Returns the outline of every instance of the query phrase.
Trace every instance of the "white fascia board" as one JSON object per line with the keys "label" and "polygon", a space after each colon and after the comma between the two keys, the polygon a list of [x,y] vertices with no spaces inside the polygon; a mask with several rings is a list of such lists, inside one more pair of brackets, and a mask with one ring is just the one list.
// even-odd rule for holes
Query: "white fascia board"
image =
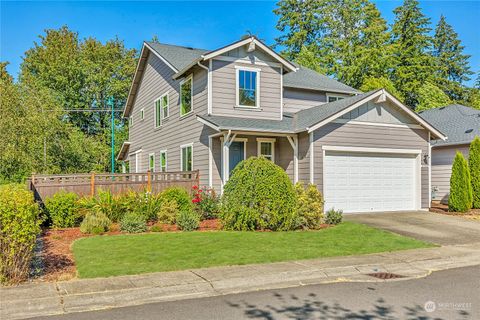
{"label": "white fascia board", "polygon": [[162,56],[151,47],[148,43],[144,42],[144,46],[148,48],[151,52],[164,62],[167,66],[169,66],[173,71],[178,72],[178,70],[169,62]]}

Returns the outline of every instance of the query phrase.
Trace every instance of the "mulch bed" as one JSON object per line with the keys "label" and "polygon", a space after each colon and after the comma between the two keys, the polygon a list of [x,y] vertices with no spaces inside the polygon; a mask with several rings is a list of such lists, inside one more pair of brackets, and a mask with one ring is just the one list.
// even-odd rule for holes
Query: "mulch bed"
{"label": "mulch bed", "polygon": [[480,209],[472,209],[467,212],[464,213],[460,212],[452,212],[448,211],[448,205],[440,203],[436,203],[434,202],[431,207],[430,210],[432,212],[437,213],[454,216],[458,216],[463,217],[468,219],[479,220],[480,222]]}
{"label": "mulch bed", "polygon": [[[81,233],[78,227],[76,228],[52,229],[45,229],[42,233],[40,237],[42,244],[42,248],[39,254],[43,264],[43,269],[41,275],[36,278],[37,281],[45,281],[68,280],[76,277],[76,269],[73,254],[71,247],[74,241],[81,238],[93,236],[88,234]],[[221,225],[219,219],[201,221],[199,231],[212,231],[221,229]],[[179,230],[176,225],[159,224],[164,232],[174,232]],[[114,224],[109,232],[103,234],[105,235],[116,235],[121,234],[118,224]]]}

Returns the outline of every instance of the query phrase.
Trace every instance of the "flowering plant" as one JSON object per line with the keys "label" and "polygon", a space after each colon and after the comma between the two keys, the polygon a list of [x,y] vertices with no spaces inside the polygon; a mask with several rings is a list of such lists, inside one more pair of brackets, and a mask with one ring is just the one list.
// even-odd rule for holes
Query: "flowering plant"
{"label": "flowering plant", "polygon": [[203,219],[212,219],[217,217],[219,209],[219,198],[213,188],[209,188],[205,187],[199,188],[197,185],[192,187],[193,194],[192,198],[192,202],[195,206],[196,210],[200,213]]}

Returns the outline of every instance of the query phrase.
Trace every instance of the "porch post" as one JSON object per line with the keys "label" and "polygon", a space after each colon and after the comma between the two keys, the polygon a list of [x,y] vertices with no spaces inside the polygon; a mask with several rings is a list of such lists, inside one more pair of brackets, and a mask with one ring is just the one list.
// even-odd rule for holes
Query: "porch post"
{"label": "porch post", "polygon": [[298,136],[296,135],[292,136],[287,136],[287,138],[293,149],[294,157],[294,183],[297,183],[298,181]]}
{"label": "porch post", "polygon": [[229,131],[228,134],[224,134],[223,149],[222,157],[223,157],[222,161],[223,167],[223,185],[225,185],[229,178],[229,148],[231,144],[234,140],[237,135],[236,132],[231,138],[231,131]]}
{"label": "porch post", "polygon": [[209,143],[209,147],[208,162],[208,178],[209,188],[213,188],[213,154],[212,145],[213,139],[210,135],[208,139]]}

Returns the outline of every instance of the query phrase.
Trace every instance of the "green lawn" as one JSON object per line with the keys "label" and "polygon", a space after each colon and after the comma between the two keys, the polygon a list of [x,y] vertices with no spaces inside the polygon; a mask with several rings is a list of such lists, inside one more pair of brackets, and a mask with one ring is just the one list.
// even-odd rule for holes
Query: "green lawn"
{"label": "green lawn", "polygon": [[273,262],[370,253],[427,247],[433,245],[359,224],[345,222],[337,226],[317,231],[297,232],[205,232],[159,233],[135,235],[100,236],[85,238],[76,241],[72,246],[78,271],[80,277],[87,278],[134,274],[226,265],[236,265]]}

